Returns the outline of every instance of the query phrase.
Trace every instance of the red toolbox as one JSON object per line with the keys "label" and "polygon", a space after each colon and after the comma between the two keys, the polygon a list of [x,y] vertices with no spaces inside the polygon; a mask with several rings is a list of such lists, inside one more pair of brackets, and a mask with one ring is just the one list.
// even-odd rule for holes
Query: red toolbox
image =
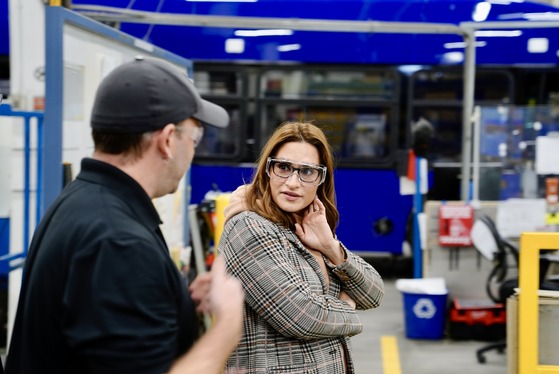
{"label": "red toolbox", "polygon": [[470,340],[493,341],[504,339],[506,336],[506,313],[504,304],[496,304],[490,301],[460,299],[454,298],[449,313],[449,320],[448,332],[451,339],[460,340]]}

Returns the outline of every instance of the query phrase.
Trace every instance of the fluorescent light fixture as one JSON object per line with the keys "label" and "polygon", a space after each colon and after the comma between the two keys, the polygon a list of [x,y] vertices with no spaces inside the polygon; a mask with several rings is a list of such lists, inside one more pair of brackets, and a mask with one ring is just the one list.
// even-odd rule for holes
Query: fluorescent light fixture
{"label": "fluorescent light fixture", "polygon": [[284,45],[281,45],[277,47],[277,50],[280,52],[286,52],[293,51],[301,49],[301,45],[299,44],[288,44]]}
{"label": "fluorescent light fixture", "polygon": [[512,3],[522,3],[525,1],[523,0],[487,0],[488,3],[499,5],[509,5]]}
{"label": "fluorescent light fixture", "polygon": [[503,14],[498,16],[498,19],[504,20],[511,19],[522,19],[524,15],[524,13],[510,13],[508,14]]}
{"label": "fluorescent light fixture", "polygon": [[491,8],[491,4],[487,2],[479,2],[481,3],[477,3],[474,9],[472,16],[473,21],[480,22],[485,21],[487,18],[490,12]]}
{"label": "fluorescent light fixture", "polygon": [[518,37],[522,35],[522,31],[520,30],[480,30],[475,32],[475,36],[478,37]]}
{"label": "fluorescent light fixture", "polygon": [[464,61],[464,53],[460,52],[447,52],[449,53],[444,53],[442,57],[442,61],[443,63],[452,64],[460,63]]}
{"label": "fluorescent light fixture", "polygon": [[409,75],[410,75],[422,69],[424,67],[421,65],[400,65],[399,67],[398,65],[398,70],[404,74]]}
{"label": "fluorescent light fixture", "polygon": [[239,54],[244,52],[245,48],[245,43],[244,39],[238,39],[230,38],[226,40],[225,45],[225,51],[228,53],[235,54]]}
{"label": "fluorescent light fixture", "polygon": [[286,36],[293,35],[293,30],[283,29],[262,29],[260,30],[236,30],[234,33],[235,36],[242,37],[249,37],[270,36]]}
{"label": "fluorescent light fixture", "polygon": [[[444,48],[449,49],[461,49],[466,48],[466,43],[462,42],[452,42],[450,43],[446,43],[444,44]],[[487,44],[487,42],[483,41],[476,41],[475,46],[476,47],[485,47]]]}
{"label": "fluorescent light fixture", "polygon": [[528,46],[527,48],[529,53],[544,53],[548,52],[549,46],[549,40],[546,38],[530,38],[528,41]]}
{"label": "fluorescent light fixture", "polygon": [[559,20],[559,13],[555,12],[546,12],[542,13],[525,13],[522,17],[528,20],[539,21],[555,21]]}
{"label": "fluorescent light fixture", "polygon": [[184,1],[191,2],[256,2],[259,0],[186,0]]}

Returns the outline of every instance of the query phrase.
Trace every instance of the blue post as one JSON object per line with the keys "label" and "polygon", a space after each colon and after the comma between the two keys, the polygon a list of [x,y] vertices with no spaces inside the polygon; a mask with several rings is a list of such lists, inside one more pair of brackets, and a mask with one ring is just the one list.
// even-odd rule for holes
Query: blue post
{"label": "blue post", "polygon": [[413,245],[414,267],[414,278],[422,278],[422,251],[420,238],[419,219],[419,214],[423,212],[423,208],[421,186],[421,158],[416,156],[416,164],[415,166],[416,170],[415,174],[416,180],[416,185],[414,197],[413,231]]}
{"label": "blue post", "polygon": [[37,148],[36,157],[37,170],[36,195],[36,213],[35,222],[37,226],[43,214],[43,206],[42,202],[43,190],[43,171],[44,167],[43,162],[43,133],[44,129],[43,122],[43,116],[37,116],[37,143],[36,150]]}
{"label": "blue post", "polygon": [[30,118],[26,116],[24,118],[24,202],[24,219],[23,226],[24,224],[23,235],[23,245],[25,248],[29,245],[30,213],[30,169],[31,149]]}

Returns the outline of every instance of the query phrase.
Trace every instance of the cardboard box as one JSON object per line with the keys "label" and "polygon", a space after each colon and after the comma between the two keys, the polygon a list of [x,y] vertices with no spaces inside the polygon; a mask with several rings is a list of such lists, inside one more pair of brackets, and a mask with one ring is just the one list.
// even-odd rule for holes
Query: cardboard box
{"label": "cardboard box", "polygon": [[[539,354],[538,363],[541,365],[559,365],[559,356],[557,353],[557,347],[559,347],[559,298],[539,297]],[[508,374],[518,374],[518,296],[513,294],[507,301],[507,311],[508,315],[507,324],[507,360]]]}

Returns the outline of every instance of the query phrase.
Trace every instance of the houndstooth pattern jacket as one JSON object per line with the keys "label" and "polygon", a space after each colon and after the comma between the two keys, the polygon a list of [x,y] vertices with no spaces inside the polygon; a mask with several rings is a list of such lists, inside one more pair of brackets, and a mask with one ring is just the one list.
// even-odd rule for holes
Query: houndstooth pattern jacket
{"label": "houndstooth pattern jacket", "polygon": [[384,284],[378,272],[369,264],[343,247],[347,254],[347,261],[336,267],[327,262],[329,273],[329,286],[315,258],[292,231],[276,224],[252,212],[243,212],[228,220],[219,243],[219,251],[225,257],[228,272],[241,280],[246,295],[244,321],[244,334],[238,346],[228,361],[225,373],[350,374],[355,372],[351,356],[350,337],[362,332],[362,324],[358,315],[349,305],[337,299],[342,289],[356,302],[357,309],[368,309],[378,307],[384,294]]}

